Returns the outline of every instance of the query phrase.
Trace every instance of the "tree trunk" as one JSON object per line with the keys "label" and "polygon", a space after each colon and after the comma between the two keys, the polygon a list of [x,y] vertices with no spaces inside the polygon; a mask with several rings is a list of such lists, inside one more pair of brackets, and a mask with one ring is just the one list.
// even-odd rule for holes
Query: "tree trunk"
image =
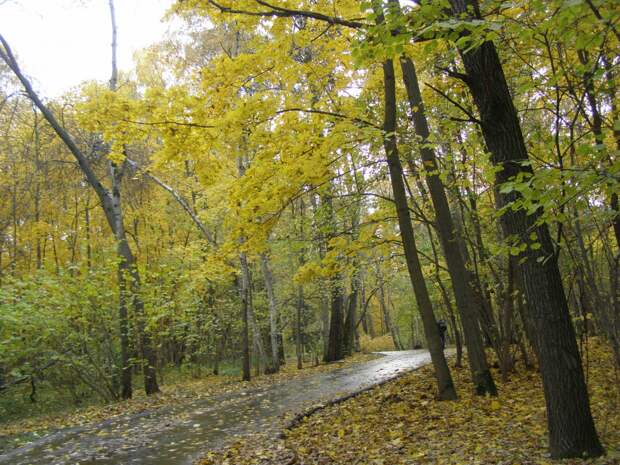
{"label": "tree trunk", "polygon": [[[339,272],[330,278],[331,312],[327,349],[324,355],[324,362],[331,362],[344,359],[344,346],[343,342],[344,334],[344,291],[342,285],[342,278]],[[331,194],[323,197],[323,204],[327,210],[326,215],[330,235],[335,234],[336,225]]]}
{"label": "tree trunk", "polygon": [[330,362],[340,360],[344,357],[343,344],[344,330],[343,326],[344,322],[343,308],[344,304],[344,297],[339,275],[337,277],[331,280],[332,289],[331,290],[331,316],[329,328],[328,347],[324,358],[325,362]]}
{"label": "tree trunk", "polygon": [[260,257],[263,276],[267,293],[269,306],[270,326],[271,358],[272,356],[272,369],[274,373],[278,372],[280,364],[279,362],[278,325],[278,311],[274,288],[273,275],[270,268],[267,254],[263,253]]}
{"label": "tree trunk", "polygon": [[345,355],[351,355],[355,350],[355,330],[356,332],[358,297],[359,292],[358,288],[359,284],[358,278],[359,274],[357,271],[353,273],[351,286],[352,284],[351,292],[348,299],[348,307],[344,325],[344,351]]}
{"label": "tree trunk", "polygon": [[384,146],[387,157],[389,171],[393,194],[407,266],[411,282],[421,315],[426,338],[435,372],[437,382],[439,398],[443,400],[452,400],[457,398],[451,375],[444,354],[437,324],[419,260],[407,199],[402,166],[399,155],[396,136],[397,124],[396,88],[393,60],[387,60],[383,63],[385,111],[384,120]]}
{"label": "tree trunk", "polygon": [[249,291],[243,283],[244,279],[242,274],[241,280],[237,280],[237,283],[240,295],[241,301],[242,334],[242,377],[243,381],[250,381],[251,377],[250,355],[249,344],[249,320],[248,316],[249,296]]}
{"label": "tree trunk", "polygon": [[[430,133],[414,64],[411,59],[403,55],[400,60],[403,77],[409,100],[410,108],[416,134],[420,139],[419,149],[425,168],[425,178],[435,213],[437,229],[451,279],[457,307],[461,317],[471,374],[476,393],[480,395],[497,395],[497,390],[488,366],[482,339],[477,321],[477,311],[473,306],[475,301],[472,283],[468,281],[471,273],[466,268],[464,259],[459,248],[456,233],[444,186],[439,176],[439,168],[434,151],[429,144],[429,137]],[[398,4],[398,0],[390,0],[390,3]]]}
{"label": "tree trunk", "polygon": [[140,295],[141,282],[135,258],[130,248],[126,237],[121,206],[120,181],[120,176],[117,166],[111,163],[110,169],[113,182],[111,195],[112,199],[110,213],[112,218],[115,237],[117,241],[117,253],[119,257],[118,271],[120,296],[119,313],[119,323],[121,331],[121,367],[122,397],[128,392],[131,396],[131,371],[129,361],[129,343],[127,335],[128,324],[127,319],[127,301],[131,302],[135,317],[135,323],[142,363],[142,368],[144,379],[145,393],[149,395],[159,392],[156,374],[157,359],[150,338],[145,329],[144,303]]}
{"label": "tree trunk", "polygon": [[[547,225],[537,223],[540,214],[528,214],[524,209],[514,210],[509,206],[520,197],[516,192],[499,192],[500,208],[508,207],[500,219],[506,237],[516,237],[529,247],[519,255],[520,283],[527,299],[528,317],[533,326],[546,400],[551,457],[558,458],[599,456],[604,453],[594,426],[580,357],[559,271],[556,254]],[[469,87],[480,116],[482,132],[493,163],[498,169],[495,182],[498,187],[520,174],[533,174],[518,118],[495,46],[489,41],[477,47],[460,51],[466,72],[465,82]],[[477,0],[450,0],[455,16],[481,20]]]}
{"label": "tree trunk", "polygon": [[298,286],[297,293],[298,291],[296,310],[296,328],[295,332],[296,344],[296,348],[297,368],[301,370],[303,367],[303,358],[302,335],[302,320],[304,304],[304,295],[302,286]]}
{"label": "tree trunk", "polygon": [[245,307],[248,320],[252,330],[252,335],[253,345],[257,353],[257,374],[259,374],[263,369],[265,365],[265,354],[260,333],[260,329],[257,322],[253,307],[252,296],[252,287],[250,270],[246,253],[241,251],[240,256],[241,270],[242,280],[241,280],[243,292],[245,299]]}

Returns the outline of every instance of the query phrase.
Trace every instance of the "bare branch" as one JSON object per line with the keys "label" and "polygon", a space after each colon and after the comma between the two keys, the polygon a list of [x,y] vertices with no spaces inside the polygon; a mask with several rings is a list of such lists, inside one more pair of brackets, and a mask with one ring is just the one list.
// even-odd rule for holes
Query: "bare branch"
{"label": "bare branch", "polygon": [[341,119],[347,119],[362,125],[371,127],[382,130],[382,128],[366,120],[358,118],[353,118],[343,114],[339,113],[321,110],[310,109],[296,108],[286,108],[275,112],[278,114],[282,114],[290,112],[298,112],[303,113],[318,114],[322,115],[329,116]]}
{"label": "bare branch", "polygon": [[268,9],[267,10],[257,11],[240,10],[222,4],[218,1],[212,0],[207,0],[209,4],[213,6],[223,13],[234,14],[240,14],[252,16],[267,17],[304,17],[326,22],[332,25],[338,25],[356,29],[365,28],[371,26],[363,22],[341,18],[337,16],[331,16],[317,12],[302,10],[298,10],[276,6],[269,3],[263,0],[255,0],[256,3]]}
{"label": "bare branch", "polygon": [[158,185],[165,190],[170,193],[177,202],[186,212],[201,232],[207,241],[213,245],[215,245],[215,239],[202,222],[194,210],[184,198],[176,190],[142,167],[136,162],[126,157],[126,162],[135,169],[139,171]]}
{"label": "bare branch", "polygon": [[474,116],[469,110],[464,107],[459,103],[450,97],[445,93],[437,88],[431,85],[432,84],[425,83],[426,87],[427,86],[443,97],[459,109],[468,116],[468,120],[460,120],[463,121],[472,122],[481,125],[481,121]]}

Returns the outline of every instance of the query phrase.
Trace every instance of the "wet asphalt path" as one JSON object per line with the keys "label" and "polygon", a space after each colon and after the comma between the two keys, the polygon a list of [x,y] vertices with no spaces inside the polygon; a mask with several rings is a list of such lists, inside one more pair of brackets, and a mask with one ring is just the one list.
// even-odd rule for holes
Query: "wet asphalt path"
{"label": "wet asphalt path", "polygon": [[257,431],[277,433],[282,427],[284,415],[299,412],[315,404],[346,395],[429,363],[430,355],[424,349],[415,351],[383,352],[381,358],[330,372],[317,374],[248,391],[239,391],[215,396],[195,402],[189,402],[131,416],[120,416],[98,424],[60,430],[0,456],[0,465],[75,465],[79,464],[112,465],[189,465],[211,448],[218,447],[239,436]]}

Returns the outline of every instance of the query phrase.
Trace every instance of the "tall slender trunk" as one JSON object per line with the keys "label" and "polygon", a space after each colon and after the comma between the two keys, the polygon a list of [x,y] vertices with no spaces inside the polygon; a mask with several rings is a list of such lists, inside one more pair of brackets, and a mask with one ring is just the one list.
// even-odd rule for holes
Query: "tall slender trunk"
{"label": "tall slender trunk", "polygon": [[[603,119],[600,112],[596,92],[592,78],[593,72],[584,72],[584,80],[585,95],[590,110],[591,118],[586,117],[598,146],[604,146],[603,123]],[[616,241],[616,246],[620,251],[620,211],[618,203],[618,196],[617,192],[613,192],[610,196],[609,205],[612,212],[612,218],[611,223]],[[588,52],[578,49],[577,54],[582,65],[586,67],[590,66]],[[620,139],[616,138],[616,148],[620,150]],[[608,161],[612,166],[613,160],[608,155]],[[614,98],[612,95],[611,99],[613,102]]]}
{"label": "tall slender trunk", "polygon": [[305,303],[304,302],[304,295],[303,288],[300,284],[297,288],[296,320],[296,328],[295,332],[296,348],[297,368],[302,370],[303,366],[303,350],[302,339],[303,311]]}
{"label": "tall slender trunk", "polygon": [[[559,270],[556,253],[547,224],[538,224],[539,213],[528,215],[524,209],[514,210],[509,206],[520,197],[518,192],[499,192],[500,208],[508,207],[500,218],[505,237],[515,237],[529,246],[518,258],[520,283],[527,299],[528,317],[533,326],[546,402],[551,456],[555,458],[597,456],[603,453],[592,418],[583,370]],[[480,115],[481,129],[493,163],[498,168],[495,183],[499,186],[521,174],[533,175],[519,121],[495,46],[492,42],[485,42],[476,47],[460,50],[466,73],[465,79]],[[455,17],[480,20],[481,16],[477,0],[449,0]]]}
{"label": "tall slender trunk", "polygon": [[[461,317],[471,374],[476,393],[480,395],[488,394],[497,396],[497,390],[489,369],[478,324],[477,311],[473,306],[475,301],[472,285],[468,280],[471,274],[467,269],[457,241],[456,232],[444,186],[438,172],[439,168],[434,151],[429,144],[430,131],[420,90],[415,66],[412,60],[403,54],[400,59],[401,68],[407,93],[416,136],[420,138],[419,151],[425,167],[425,179],[434,209],[438,233],[451,280],[457,307]],[[398,0],[390,0],[390,4],[400,8]]]}
{"label": "tall slender trunk", "polygon": [[241,274],[242,278],[241,282],[242,291],[245,300],[244,304],[249,324],[252,330],[252,335],[253,345],[255,349],[257,358],[257,374],[261,372],[265,365],[265,355],[259,326],[254,312],[252,299],[251,276],[249,265],[245,252],[240,253]]}
{"label": "tall slender trunk", "polygon": [[242,333],[242,377],[243,381],[250,381],[251,377],[250,355],[249,344],[249,322],[248,313],[249,299],[248,290],[242,283],[238,283],[241,300]]}
{"label": "tall slender trunk", "polygon": [[[35,155],[35,167],[36,171],[35,186],[34,198],[35,220],[38,226],[40,219],[40,213],[41,193],[39,177],[41,168],[40,151],[41,152],[39,122],[36,107],[33,108],[34,116],[34,133]],[[36,269],[39,270],[42,266],[42,256],[41,241],[38,233],[35,242],[36,240]]]}
{"label": "tall slender trunk", "polygon": [[[323,359],[326,360],[329,346],[329,324],[330,320],[329,301],[326,289],[327,286],[321,286],[319,298],[319,303],[321,323],[321,330],[323,355]],[[322,230],[322,225],[317,222],[318,203],[316,195],[310,195],[310,199],[313,211],[313,219],[312,224],[313,234],[317,237],[319,257],[322,261],[325,257],[327,249],[326,240],[325,236]]]}
{"label": "tall slender trunk", "polygon": [[86,249],[86,260],[87,268],[89,271],[92,267],[92,257],[91,234],[90,211],[89,199],[90,201],[90,197],[87,193],[86,197],[85,214],[84,220],[85,224]]}
{"label": "tall slender trunk", "polygon": [[269,265],[269,259],[266,253],[262,253],[260,257],[262,274],[264,279],[268,298],[270,323],[270,339],[271,345],[272,371],[275,373],[279,371],[280,363],[279,364],[278,323],[278,309],[275,295],[273,275]]}
{"label": "tall slender trunk", "polygon": [[119,326],[121,333],[121,394],[124,399],[127,393],[131,394],[131,371],[128,330],[127,311],[127,304],[131,303],[134,313],[136,331],[142,363],[145,391],[149,395],[159,392],[156,376],[156,355],[149,336],[146,332],[145,325],[144,303],[140,295],[141,281],[135,257],[132,252],[127,239],[124,227],[120,187],[121,175],[117,166],[111,162],[110,167],[112,182],[110,215],[113,222],[113,229],[117,244],[119,289],[120,293],[119,312]]}
{"label": "tall slender trunk", "polygon": [[[324,355],[325,362],[332,362],[344,358],[344,348],[343,344],[344,332],[344,292],[343,288],[342,277],[340,273],[337,273],[329,279],[330,285],[331,315],[329,325],[329,331],[327,349]],[[322,197],[323,201],[323,205],[326,209],[327,226],[330,231],[328,237],[335,234],[336,226],[336,221],[333,206],[331,193]]]}
{"label": "tall slender trunk", "polygon": [[[125,340],[126,347],[121,348],[121,371],[122,393],[123,397],[127,391],[131,394],[131,388],[125,385],[131,382],[131,371],[129,365],[128,337],[126,332],[128,328],[128,321],[122,322],[123,318],[127,319],[127,299],[131,301],[136,321],[136,329],[142,362],[145,391],[148,396],[159,391],[156,375],[156,354],[146,330],[144,303],[140,295],[141,289],[141,281],[135,257],[129,245],[126,235],[122,208],[121,185],[123,174],[123,167],[109,161],[109,168],[112,185],[111,194],[110,214],[113,226],[112,228],[117,242],[117,253],[120,259],[118,266],[119,288],[126,294],[119,306],[120,331],[125,331],[125,335],[120,337]],[[112,71],[109,86],[110,90],[116,91],[118,78],[117,59],[117,30],[114,1],[109,0],[109,6],[112,30]]]}
{"label": "tall slender trunk", "polygon": [[358,272],[356,271],[352,277],[351,290],[347,304],[347,311],[344,326],[344,351],[345,355],[351,355],[355,350],[355,337],[357,318],[357,309],[359,297],[359,291]]}
{"label": "tall slender trunk", "polygon": [[435,279],[440,290],[441,295],[453,329],[456,349],[456,356],[455,367],[462,367],[462,357],[463,351],[461,333],[458,327],[458,323],[450,297],[441,277],[439,266],[439,259],[435,243],[430,225],[427,224],[427,230],[430,240],[433,257],[435,273]]}
{"label": "tall slender trunk", "polygon": [[396,88],[395,75],[393,61],[389,59],[383,62],[384,88],[384,146],[387,158],[390,177],[407,267],[422,319],[426,338],[435,372],[438,389],[439,398],[443,400],[451,400],[457,397],[450,371],[445,358],[435,316],[424,278],[418,254],[407,198],[402,166],[399,154],[396,137],[397,123]]}
{"label": "tall slender trunk", "polygon": [[344,318],[343,312],[344,302],[344,297],[340,275],[331,279],[331,315],[329,327],[328,347],[324,358],[326,362],[330,362],[340,360],[344,357],[343,344],[344,330],[343,332]]}

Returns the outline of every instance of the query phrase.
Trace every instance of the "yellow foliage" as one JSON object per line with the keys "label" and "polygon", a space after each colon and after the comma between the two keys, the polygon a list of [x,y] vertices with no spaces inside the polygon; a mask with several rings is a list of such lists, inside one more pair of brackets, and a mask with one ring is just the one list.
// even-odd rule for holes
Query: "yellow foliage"
{"label": "yellow foliage", "polygon": [[396,350],[392,337],[390,334],[383,335],[378,337],[372,338],[365,334],[360,335],[360,344],[363,351],[367,352],[371,352],[392,351]]}

